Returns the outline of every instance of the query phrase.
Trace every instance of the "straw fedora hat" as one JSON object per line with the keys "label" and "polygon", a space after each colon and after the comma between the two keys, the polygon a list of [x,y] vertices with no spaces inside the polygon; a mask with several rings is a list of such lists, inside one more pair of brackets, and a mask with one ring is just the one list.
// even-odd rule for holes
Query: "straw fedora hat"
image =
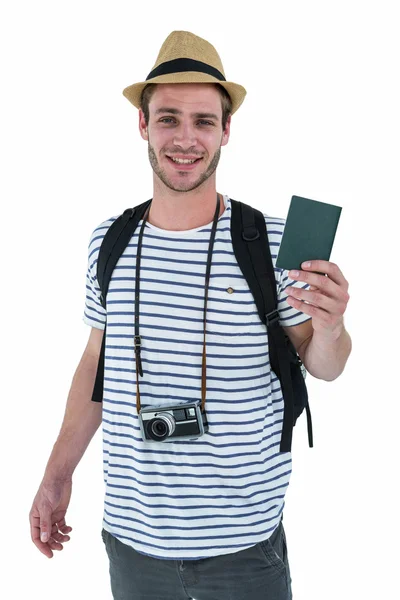
{"label": "straw fedora hat", "polygon": [[226,81],[225,75],[221,60],[214,46],[202,38],[186,31],[173,31],[165,40],[160,50],[156,61],[145,81],[128,86],[123,90],[123,94],[136,108],[140,108],[141,93],[146,86],[151,83],[164,84],[169,83],[217,83],[224,87],[232,99],[232,114],[237,110],[244,100],[246,93],[245,88],[238,84]]}

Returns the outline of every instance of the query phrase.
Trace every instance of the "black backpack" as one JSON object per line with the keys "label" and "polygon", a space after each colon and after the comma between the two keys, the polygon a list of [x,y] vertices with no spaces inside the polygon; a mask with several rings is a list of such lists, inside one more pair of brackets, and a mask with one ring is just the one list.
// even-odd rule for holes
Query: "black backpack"
{"label": "black backpack", "polygon": [[[291,452],[293,427],[305,408],[307,417],[309,447],[313,447],[312,423],[305,380],[305,369],[292,343],[278,322],[276,283],[264,215],[256,209],[241,202],[231,199],[231,233],[233,247],[236,259],[253,295],[261,321],[265,324],[268,335],[270,363],[272,369],[280,381],[284,399],[284,413],[280,452]],[[97,277],[101,292],[101,304],[106,310],[106,297],[112,273],[121,255],[125,249],[151,201],[151,199],[139,205],[128,209],[112,223],[105,235],[100,248],[97,265]],[[103,396],[105,340],[107,331],[104,330],[102,345],[92,399],[101,403]]]}

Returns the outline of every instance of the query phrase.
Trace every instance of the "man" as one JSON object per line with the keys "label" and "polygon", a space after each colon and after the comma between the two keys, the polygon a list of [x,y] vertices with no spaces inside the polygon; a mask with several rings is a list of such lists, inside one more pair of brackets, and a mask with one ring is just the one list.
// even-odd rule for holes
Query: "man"
{"label": "man", "polygon": [[[238,109],[246,93],[243,87],[226,81],[220,59],[213,45],[188,32],[175,31],[168,36],[146,81],[128,87],[123,92],[139,110],[139,131],[147,146],[153,173],[153,197],[148,215],[141,221],[113,272],[107,296],[107,311],[101,304],[96,268],[100,245],[114,218],[104,222],[93,232],[89,248],[85,322],[93,328],[71,387],[64,422],[30,512],[32,541],[49,558],[70,539],[65,517],[71,494],[72,473],[102,421],[106,491],[102,534],[110,561],[111,586],[115,599],[211,600],[216,599],[286,600],[291,597],[291,581],[282,515],[291,469],[291,453],[279,453],[283,406],[280,382],[269,366],[267,333],[257,314],[256,304],[234,256],[230,231],[231,199],[216,192],[216,171],[222,146],[228,144],[232,115]],[[311,375],[329,381],[341,375],[351,350],[351,341],[342,319],[349,299],[347,281],[334,263],[313,260],[298,273],[275,269],[280,321]],[[136,403],[140,384],[141,408],[170,406],[198,400],[201,394],[204,326],[204,310],[206,315],[207,360],[206,379],[208,432],[196,439],[149,443],[143,441]],[[103,403],[91,402],[104,327],[107,321]],[[264,215],[274,261],[285,221]],[[142,376],[137,377],[137,353],[134,346],[136,288],[139,301]],[[205,278],[212,226],[216,227],[209,281]],[[135,266],[140,251],[140,279]]]}

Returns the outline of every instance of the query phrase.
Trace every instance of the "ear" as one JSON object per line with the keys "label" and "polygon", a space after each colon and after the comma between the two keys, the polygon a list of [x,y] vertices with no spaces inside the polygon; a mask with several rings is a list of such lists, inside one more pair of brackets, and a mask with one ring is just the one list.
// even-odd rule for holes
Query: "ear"
{"label": "ear", "polygon": [[148,131],[146,121],[142,109],[139,109],[139,129],[141,137],[145,140],[148,140]]}
{"label": "ear", "polygon": [[229,115],[223,134],[221,142],[221,146],[223,146],[227,144],[229,140],[230,133],[231,115]]}

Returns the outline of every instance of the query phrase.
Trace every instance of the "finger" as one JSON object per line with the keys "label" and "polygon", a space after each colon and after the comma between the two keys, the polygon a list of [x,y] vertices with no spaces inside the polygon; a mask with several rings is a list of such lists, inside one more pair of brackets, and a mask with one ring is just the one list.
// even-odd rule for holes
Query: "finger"
{"label": "finger", "polygon": [[[56,523],[52,525],[51,537],[54,539],[60,542],[69,541],[71,537],[65,534],[70,533],[67,531],[59,531],[59,528]],[[72,529],[66,527],[63,529]]]}
{"label": "finger", "polygon": [[295,308],[300,311],[312,317],[314,323],[322,323],[325,328],[329,328],[330,326],[331,316],[328,312],[311,304],[307,304],[295,298],[292,297],[288,299],[288,303]]}
{"label": "finger", "polygon": [[68,526],[64,526],[64,527],[59,528],[62,533],[66,534],[71,532],[72,531],[72,527]]}
{"label": "finger", "polygon": [[45,543],[49,541],[52,529],[51,516],[51,509],[49,505],[44,504],[39,507],[40,536],[41,542]]}
{"label": "finger", "polygon": [[62,543],[66,542],[70,540],[70,536],[61,534],[63,533],[52,533],[52,538],[57,541],[61,543]]}
{"label": "finger", "polygon": [[63,545],[52,538],[49,539],[48,545],[52,550],[57,551],[63,550]]}
{"label": "finger", "polygon": [[[53,536],[54,533],[58,533],[60,531],[63,533],[69,533],[72,528],[67,526],[61,527],[60,526],[58,523],[54,523],[52,526],[51,535]],[[67,530],[69,531],[64,531]]]}
{"label": "finger", "polygon": [[49,547],[47,543],[41,542],[40,537],[40,520],[39,516],[34,515],[30,513],[31,538],[33,542],[39,550],[42,553],[49,558],[53,558],[53,552]]}
{"label": "finger", "polygon": [[36,545],[40,551],[42,553],[49,558],[52,558],[54,555],[53,551],[50,548],[48,544],[49,543],[43,543],[39,540],[37,544],[36,542]]}
{"label": "finger", "polygon": [[323,294],[332,298],[341,296],[345,294],[345,293],[330,277],[313,272],[299,271],[293,270],[289,272],[289,277],[295,281],[304,282],[309,286],[313,286],[317,289]]}
{"label": "finger", "polygon": [[294,299],[305,302],[321,309],[330,314],[335,314],[337,311],[337,306],[335,301],[327,296],[319,293],[320,292],[314,292],[295,287],[292,287],[288,299]]}
{"label": "finger", "polygon": [[328,275],[328,277],[338,285],[345,288],[347,292],[348,283],[340,269],[335,263],[329,261],[321,260],[310,260],[302,263],[301,268],[307,271],[311,271]]}
{"label": "finger", "polygon": [[66,526],[65,518],[64,517],[58,521],[57,524],[59,528],[60,529],[65,526]]}
{"label": "finger", "polygon": [[58,529],[64,533],[64,534],[69,533],[72,531],[72,527],[66,525],[65,518],[62,518],[61,520],[57,522]]}
{"label": "finger", "polygon": [[48,544],[49,543],[45,543],[41,542],[40,537],[40,531],[38,527],[36,537],[33,537],[32,539],[34,543],[41,553],[42,553],[49,558],[53,558],[53,553],[51,549]]}
{"label": "finger", "polygon": [[321,294],[324,295],[328,295],[325,290],[322,289],[317,286],[314,285],[310,285],[308,288],[309,291],[317,291]]}

